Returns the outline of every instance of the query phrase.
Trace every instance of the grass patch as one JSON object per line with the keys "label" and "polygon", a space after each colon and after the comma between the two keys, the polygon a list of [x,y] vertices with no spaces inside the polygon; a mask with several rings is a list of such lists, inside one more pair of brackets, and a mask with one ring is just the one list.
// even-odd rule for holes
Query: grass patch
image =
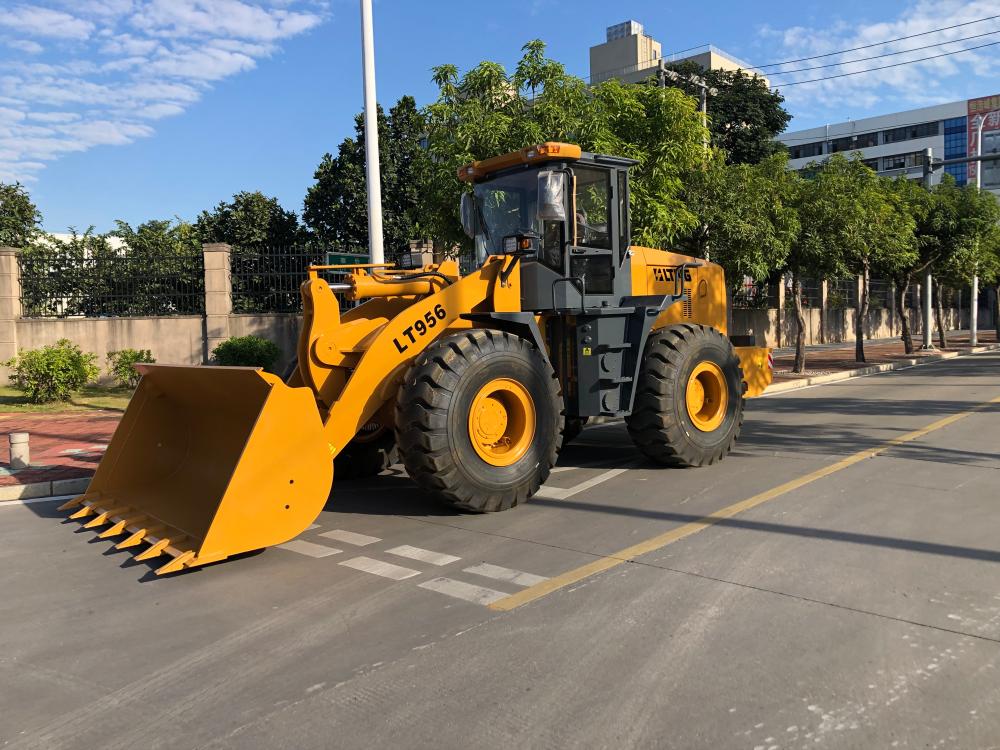
{"label": "grass patch", "polygon": [[9,386],[0,386],[0,412],[31,413],[49,413],[80,412],[100,410],[124,411],[133,393],[132,389],[120,387],[109,387],[94,385],[85,385],[80,391],[73,393],[69,401],[44,404],[29,403],[21,392]]}

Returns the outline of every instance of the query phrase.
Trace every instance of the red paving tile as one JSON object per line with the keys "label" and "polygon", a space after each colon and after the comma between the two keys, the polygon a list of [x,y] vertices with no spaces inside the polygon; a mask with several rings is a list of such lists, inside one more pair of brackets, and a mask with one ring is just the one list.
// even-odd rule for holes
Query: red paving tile
{"label": "red paving tile", "polygon": [[[102,411],[89,413],[37,414],[12,413],[0,414],[0,486],[83,477],[92,475],[122,415],[117,412]],[[29,432],[31,468],[10,473],[9,441],[6,436],[12,432]]]}

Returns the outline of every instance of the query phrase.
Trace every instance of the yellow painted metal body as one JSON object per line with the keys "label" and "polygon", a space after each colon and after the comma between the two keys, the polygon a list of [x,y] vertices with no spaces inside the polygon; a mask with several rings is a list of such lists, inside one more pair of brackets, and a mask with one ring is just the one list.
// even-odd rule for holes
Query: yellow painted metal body
{"label": "yellow painted metal body", "polygon": [[[501,281],[501,271],[512,259],[491,256],[480,269],[461,279],[454,261],[423,269],[441,274],[453,283],[428,296],[379,296],[343,314],[328,284],[314,271],[303,285],[304,319],[298,348],[300,369],[287,383],[255,368],[142,365],[143,378],[86,493],[63,505],[92,528],[104,527],[101,537],[125,536],[118,548],[139,548],[137,559],[170,558],[156,573],[170,573],[287,541],[304,531],[318,515],[328,499],[333,477],[333,457],[371,421],[391,419],[390,404],[411,361],[441,334],[473,325],[460,317],[466,313],[521,310],[518,274]],[[526,425],[512,447],[519,451]],[[437,289],[446,281],[431,281]]]}
{"label": "yellow painted metal body", "polygon": [[[693,257],[666,251],[632,246],[632,278],[633,294],[670,294],[683,291],[687,299],[671,306],[658,316],[653,326],[654,330],[670,325],[688,322],[712,327],[724,334],[728,334],[726,287],[723,269],[719,266]],[[769,348],[753,346],[734,347],[740,362],[746,387],[744,395],[749,398],[761,395],[773,380]]]}
{"label": "yellow painted metal body", "polygon": [[725,417],[728,405],[728,390],[722,369],[715,362],[703,361],[697,364],[689,377],[686,387],[686,406],[688,414],[696,428],[705,432],[711,432],[721,425]]}
{"label": "yellow painted metal body", "polygon": [[468,429],[472,446],[481,459],[494,466],[510,466],[522,458],[530,446],[535,434],[537,417],[535,405],[526,387],[518,381],[507,378],[497,378],[485,384],[474,397],[468,418]]}

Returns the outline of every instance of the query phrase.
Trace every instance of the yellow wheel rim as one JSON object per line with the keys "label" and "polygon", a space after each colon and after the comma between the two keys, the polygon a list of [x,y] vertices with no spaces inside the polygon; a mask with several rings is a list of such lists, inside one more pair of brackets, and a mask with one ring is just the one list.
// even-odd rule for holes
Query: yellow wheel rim
{"label": "yellow wheel rim", "polygon": [[721,368],[713,362],[703,361],[694,368],[686,386],[686,404],[688,415],[696,428],[705,432],[710,432],[718,428],[724,420],[728,404],[728,391],[725,377]]}
{"label": "yellow wheel rim", "polygon": [[534,403],[526,388],[519,382],[506,378],[496,378],[483,386],[473,400],[469,414],[469,434],[473,448],[482,460],[494,466],[508,466],[518,461],[527,451],[535,434],[536,418]]}

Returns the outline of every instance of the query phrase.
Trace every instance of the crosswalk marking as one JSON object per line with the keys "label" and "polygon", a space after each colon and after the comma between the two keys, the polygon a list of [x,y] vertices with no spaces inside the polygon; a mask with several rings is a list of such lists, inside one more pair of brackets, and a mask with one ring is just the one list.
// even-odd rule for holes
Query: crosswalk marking
{"label": "crosswalk marking", "polygon": [[343,561],[338,564],[365,572],[399,581],[419,575],[419,571],[370,558],[362,556]]}
{"label": "crosswalk marking", "polygon": [[418,584],[418,587],[430,590],[473,603],[485,606],[507,596],[502,592],[442,577],[434,579]]}
{"label": "crosswalk marking", "polygon": [[456,556],[435,552],[428,550],[407,545],[403,545],[387,550],[387,553],[439,566],[444,566],[458,561],[462,558]]}
{"label": "crosswalk marking", "polygon": [[381,541],[380,538],[344,530],[340,529],[336,529],[331,531],[319,534],[319,536],[345,543],[357,546],[366,546]]}
{"label": "crosswalk marking", "polygon": [[482,563],[464,569],[464,572],[489,578],[513,583],[520,586],[531,586],[549,580],[545,577],[486,563]]}
{"label": "crosswalk marking", "polygon": [[316,558],[320,558],[340,553],[342,550],[331,547],[302,540],[296,539],[276,546],[280,549],[283,549]]}

